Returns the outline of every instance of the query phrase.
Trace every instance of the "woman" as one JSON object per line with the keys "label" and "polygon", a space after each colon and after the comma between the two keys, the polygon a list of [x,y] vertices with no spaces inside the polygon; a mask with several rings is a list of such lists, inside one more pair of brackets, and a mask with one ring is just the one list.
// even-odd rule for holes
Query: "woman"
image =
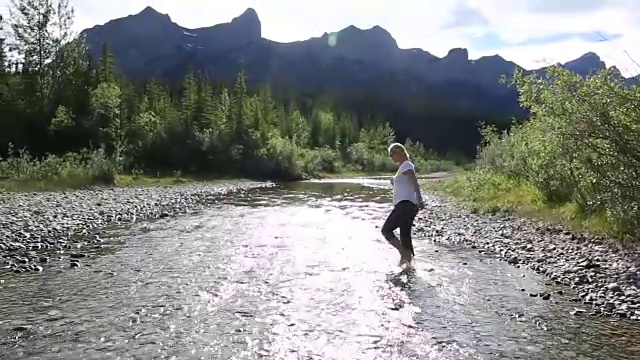
{"label": "woman", "polygon": [[[398,250],[401,256],[400,263],[401,266],[410,263],[414,256],[414,252],[411,237],[411,230],[415,216],[424,206],[414,166],[410,161],[408,152],[402,144],[394,143],[389,146],[388,151],[389,155],[394,162],[399,165],[397,172],[391,180],[393,187],[393,209],[382,226],[381,232],[387,241]],[[393,232],[399,227],[400,238],[399,240]]]}

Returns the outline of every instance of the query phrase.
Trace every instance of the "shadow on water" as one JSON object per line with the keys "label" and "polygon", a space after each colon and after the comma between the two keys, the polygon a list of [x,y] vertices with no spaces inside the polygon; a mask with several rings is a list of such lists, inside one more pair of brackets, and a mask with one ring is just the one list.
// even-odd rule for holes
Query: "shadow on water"
{"label": "shadow on water", "polygon": [[406,292],[410,300],[412,299],[412,291],[416,285],[418,285],[419,278],[415,269],[416,268],[407,267],[398,272],[394,272],[387,274],[387,281],[392,285]]}
{"label": "shadow on water", "polygon": [[555,359],[635,359],[640,349],[640,331],[630,323],[568,315],[574,306],[559,295],[547,302],[528,294],[552,291],[542,277],[464,249],[437,246],[416,234],[416,267],[399,271],[397,253],[380,237],[379,226],[390,209],[389,184],[385,179],[290,183],[223,196],[207,210],[188,217],[137,224],[119,233],[79,269],[69,269],[68,263],[53,266],[42,273],[8,274],[0,285],[0,359],[36,358],[46,359],[189,358],[222,359]]}

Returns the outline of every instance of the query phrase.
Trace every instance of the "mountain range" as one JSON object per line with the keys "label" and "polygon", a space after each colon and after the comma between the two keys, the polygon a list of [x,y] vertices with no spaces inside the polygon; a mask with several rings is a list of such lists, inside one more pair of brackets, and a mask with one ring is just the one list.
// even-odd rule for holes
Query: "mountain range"
{"label": "mountain range", "polygon": [[[489,118],[507,119],[524,113],[518,106],[516,90],[498,82],[501,75],[511,75],[520,66],[497,55],[471,60],[466,49],[460,48],[451,49],[445,57],[438,57],[422,49],[401,49],[391,34],[379,26],[363,29],[352,26],[303,41],[280,43],[263,38],[260,20],[255,10],[250,8],[229,22],[208,27],[193,29],[184,28],[172,21],[169,16],[148,7],[137,14],[115,19],[82,31],[93,57],[100,58],[103,44],[107,44],[113,54],[116,65],[126,76],[142,80],[155,76],[171,82],[180,82],[190,68],[219,82],[233,82],[242,61],[249,85],[268,83],[273,87],[285,91],[318,96],[332,96],[342,105],[360,111],[381,110],[389,116],[402,116],[413,121],[427,117],[445,117],[451,120],[448,126],[452,132],[461,117],[475,122]],[[589,52],[576,59],[560,65],[578,74],[587,75],[607,67],[597,54]],[[396,131],[402,137],[416,132],[433,130],[428,121],[422,121],[418,128],[407,123],[396,123]],[[627,84],[639,83],[638,77],[624,79]],[[526,72],[544,72],[546,68],[526,70]]]}

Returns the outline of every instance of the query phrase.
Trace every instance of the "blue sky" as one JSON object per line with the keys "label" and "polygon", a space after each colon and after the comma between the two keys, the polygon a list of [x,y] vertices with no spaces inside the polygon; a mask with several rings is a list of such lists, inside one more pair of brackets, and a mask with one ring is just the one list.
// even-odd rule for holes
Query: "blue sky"
{"label": "blue sky", "polygon": [[[553,63],[572,60],[589,51],[597,52],[608,65],[616,65],[627,75],[636,75],[640,70],[629,58],[640,59],[640,0],[372,0],[232,0],[192,0],[188,1],[164,0],[70,0],[76,8],[76,26],[78,30],[141,11],[144,7],[149,6],[169,15],[173,21],[187,28],[207,26],[229,21],[249,7],[255,8],[262,23],[263,36],[272,40],[287,42],[319,36],[326,32],[336,31],[352,24],[364,29],[378,25],[388,30],[402,48],[421,48],[442,57],[452,48],[460,47],[467,48],[471,57],[498,54],[527,68],[535,68]],[[4,8],[10,0],[0,0],[0,7]]]}

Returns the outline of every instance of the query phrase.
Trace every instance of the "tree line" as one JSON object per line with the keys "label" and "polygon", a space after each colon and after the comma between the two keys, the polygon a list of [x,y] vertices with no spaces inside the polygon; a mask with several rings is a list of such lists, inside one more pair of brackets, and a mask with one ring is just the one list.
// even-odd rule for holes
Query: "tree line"
{"label": "tree line", "polygon": [[[252,92],[247,88],[243,67],[240,63],[235,86],[228,87],[190,71],[180,87],[173,87],[158,79],[136,84],[118,73],[107,43],[103,45],[101,59],[92,59],[83,39],[72,32],[74,12],[67,0],[12,0],[10,19],[0,19],[4,35],[0,42],[0,115],[0,176],[20,178],[87,177],[109,181],[122,172],[155,174],[180,173],[296,179],[325,172],[354,171],[385,171],[393,168],[386,153],[386,146],[395,139],[394,131],[386,121],[360,118],[353,114],[312,105],[302,108],[293,101],[276,100],[267,84]],[[449,165],[418,143],[408,139],[407,144],[423,171],[438,170]]]}

